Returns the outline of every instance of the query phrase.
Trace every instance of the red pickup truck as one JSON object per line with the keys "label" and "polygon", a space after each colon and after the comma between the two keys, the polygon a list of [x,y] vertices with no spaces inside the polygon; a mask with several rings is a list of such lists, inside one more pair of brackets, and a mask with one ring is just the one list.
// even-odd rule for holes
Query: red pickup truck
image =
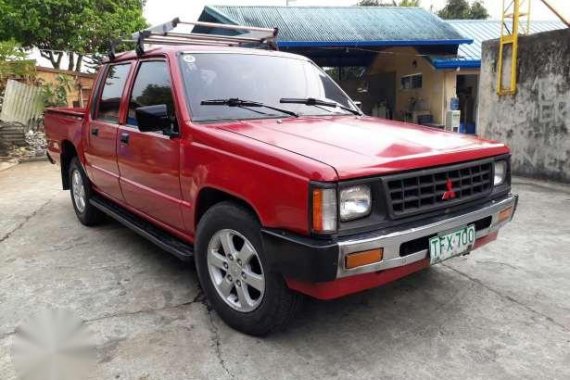
{"label": "red pickup truck", "polygon": [[121,54],[101,66],[93,93],[86,109],[56,108],[45,112],[49,160],[60,163],[63,189],[70,189],[72,204],[81,223],[90,226],[99,222],[106,213],[179,258],[195,261],[201,286],[209,302],[227,324],[248,334],[263,335],[287,323],[304,295],[327,300],[376,287],[455,256],[465,254],[497,238],[498,230],[513,218],[518,196],[511,194],[509,149],[500,143],[404,123],[365,116],[333,80],[307,58],[281,52],[246,48],[196,45],[155,47],[143,52]]}

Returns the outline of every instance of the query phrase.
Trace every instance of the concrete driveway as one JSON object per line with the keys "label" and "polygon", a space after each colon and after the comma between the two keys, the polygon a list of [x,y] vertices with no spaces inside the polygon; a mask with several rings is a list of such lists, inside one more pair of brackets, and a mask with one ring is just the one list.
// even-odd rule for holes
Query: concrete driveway
{"label": "concrete driveway", "polygon": [[201,297],[194,268],[180,262],[115,222],[94,228],[83,227],[75,218],[68,193],[60,190],[59,169],[45,161],[20,165],[0,172],[0,379],[15,379],[15,372],[9,355],[13,332],[20,322],[42,307],[56,307],[71,310],[86,321],[95,338],[98,354],[97,370],[91,376],[96,379],[302,379],[316,378],[399,379],[570,379],[570,188],[517,179],[513,188],[522,196],[516,220],[502,232],[499,241],[469,256],[455,259],[387,286],[333,302],[309,301],[299,316],[287,331],[262,339],[245,336],[226,327],[217,316],[206,307]]}

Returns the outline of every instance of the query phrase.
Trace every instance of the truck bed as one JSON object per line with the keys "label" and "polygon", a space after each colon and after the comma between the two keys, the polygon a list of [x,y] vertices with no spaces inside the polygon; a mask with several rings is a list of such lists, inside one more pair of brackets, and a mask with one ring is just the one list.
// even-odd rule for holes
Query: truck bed
{"label": "truck bed", "polygon": [[86,112],[86,108],[72,107],[55,107],[46,109],[44,117],[44,121],[48,150],[48,156],[54,161],[59,163],[64,141],[69,141],[75,146],[79,146],[83,121]]}

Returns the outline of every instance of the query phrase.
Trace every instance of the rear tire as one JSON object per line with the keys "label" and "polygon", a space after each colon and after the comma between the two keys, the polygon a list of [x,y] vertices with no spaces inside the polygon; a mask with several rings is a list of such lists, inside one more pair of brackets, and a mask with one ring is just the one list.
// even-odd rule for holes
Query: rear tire
{"label": "rear tire", "polygon": [[69,176],[70,191],[72,203],[77,217],[82,224],[86,226],[93,226],[101,223],[104,218],[104,214],[99,210],[90,204],[89,200],[93,195],[91,184],[82,167],[77,157],[74,157],[70,162],[68,174]]}
{"label": "rear tire", "polygon": [[215,205],[206,212],[198,226],[196,248],[196,265],[201,286],[210,304],[226,324],[239,331],[254,336],[264,336],[273,331],[284,328],[294,316],[302,301],[302,296],[290,290],[280,274],[272,272],[268,266],[261,240],[260,225],[255,216],[245,208],[230,202],[223,202]]}

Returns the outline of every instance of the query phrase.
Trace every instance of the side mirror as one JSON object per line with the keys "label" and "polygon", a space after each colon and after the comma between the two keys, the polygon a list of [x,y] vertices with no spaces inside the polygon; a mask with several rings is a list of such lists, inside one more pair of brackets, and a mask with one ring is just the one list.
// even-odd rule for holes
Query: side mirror
{"label": "side mirror", "polygon": [[174,122],[168,113],[168,109],[166,104],[162,104],[158,105],[146,106],[136,108],[136,118],[139,130],[142,132],[164,131],[168,135],[172,132]]}

